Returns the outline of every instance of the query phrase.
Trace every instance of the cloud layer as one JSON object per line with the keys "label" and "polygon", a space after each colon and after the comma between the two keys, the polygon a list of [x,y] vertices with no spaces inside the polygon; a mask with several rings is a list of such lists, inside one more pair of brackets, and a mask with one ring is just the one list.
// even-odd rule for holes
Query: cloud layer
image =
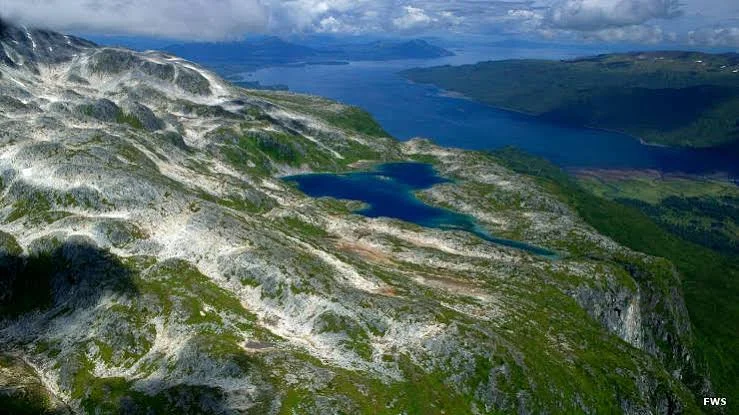
{"label": "cloud layer", "polygon": [[668,19],[678,16],[680,12],[678,0],[561,0],[551,6],[546,14],[548,22],[553,26],[558,28],[588,31],[637,25],[655,19]]}
{"label": "cloud layer", "polygon": [[142,35],[209,40],[239,38],[245,33],[396,33],[400,34],[489,33],[571,39],[575,38],[605,41],[654,42],[674,41],[695,44],[739,46],[739,4],[728,0],[402,0],[49,0],[1,0],[0,15],[29,24],[48,26],[60,30]]}
{"label": "cloud layer", "polygon": [[0,15],[22,23],[64,30],[82,31],[182,38],[222,39],[234,35],[239,36],[246,31],[263,31],[266,27],[269,10],[258,0],[180,0],[158,1],[136,0],[1,0],[0,5]]}

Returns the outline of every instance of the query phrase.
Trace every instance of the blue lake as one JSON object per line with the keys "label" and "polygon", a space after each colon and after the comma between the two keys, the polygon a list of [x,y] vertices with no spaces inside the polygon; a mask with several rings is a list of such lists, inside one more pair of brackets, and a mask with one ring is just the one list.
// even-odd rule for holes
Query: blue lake
{"label": "blue lake", "polygon": [[457,56],[433,60],[412,60],[385,62],[353,62],[348,65],[334,66],[272,67],[245,74],[244,79],[250,81],[260,81],[263,85],[286,84],[292,91],[323,96],[367,109],[390,134],[402,140],[424,136],[442,145],[471,149],[492,149],[512,145],[549,159],[565,168],[650,169],[665,171],[706,174],[711,173],[727,173],[732,177],[739,177],[739,161],[736,156],[739,151],[678,149],[642,145],[638,140],[620,134],[582,128],[573,128],[542,121],[532,117],[496,109],[486,105],[462,98],[449,96],[434,86],[414,84],[398,75],[399,71],[412,67],[472,63],[484,60],[516,58],[539,58],[560,59],[605,52],[593,49],[553,48],[470,48],[455,49]]}
{"label": "blue lake", "polygon": [[387,217],[401,220],[432,228],[467,231],[489,242],[519,249],[539,255],[554,257],[554,253],[547,250],[520,242],[495,237],[479,226],[473,218],[450,210],[428,205],[414,195],[415,191],[426,189],[449,180],[438,176],[431,165],[419,163],[389,163],[377,166],[374,170],[341,174],[324,173],[289,176],[285,180],[296,183],[301,191],[313,197],[330,197],[364,202],[367,206],[355,212],[368,217]]}

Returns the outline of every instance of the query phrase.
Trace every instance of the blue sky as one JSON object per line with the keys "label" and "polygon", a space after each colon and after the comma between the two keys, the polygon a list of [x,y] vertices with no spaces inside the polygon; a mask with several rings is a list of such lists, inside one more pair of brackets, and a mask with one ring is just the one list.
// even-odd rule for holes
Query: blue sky
{"label": "blue sky", "polygon": [[386,0],[112,0],[3,0],[0,4],[0,15],[23,24],[48,27],[62,31],[155,37],[188,40],[223,40],[240,38],[247,33],[286,35],[318,33],[347,34],[390,34],[402,36],[426,36],[491,35],[516,38],[598,42],[621,42],[651,44],[675,44],[739,48],[739,1],[735,0]]}

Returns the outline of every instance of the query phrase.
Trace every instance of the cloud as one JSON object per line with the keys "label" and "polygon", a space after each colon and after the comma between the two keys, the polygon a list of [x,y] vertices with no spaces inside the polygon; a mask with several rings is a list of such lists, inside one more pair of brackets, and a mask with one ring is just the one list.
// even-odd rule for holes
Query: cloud
{"label": "cloud", "polygon": [[681,4],[676,0],[555,0],[543,7],[509,10],[505,20],[519,33],[527,33],[553,39],[582,39],[592,41],[641,43],[648,44],[684,41],[685,33],[681,36],[674,30],[669,30],[662,26],[684,17],[684,12]]}
{"label": "cloud", "polygon": [[320,33],[343,34],[357,34],[362,32],[362,29],[354,25],[348,24],[342,20],[337,18],[333,16],[329,16],[320,20],[314,28],[316,32]]}
{"label": "cloud", "polygon": [[268,12],[269,18],[268,31],[274,33],[295,33],[315,31],[330,31],[334,29],[341,31],[353,31],[361,30],[370,23],[363,20],[362,16],[369,11],[375,10],[377,6],[373,0],[261,0]]}
{"label": "cloud", "polygon": [[129,34],[178,38],[197,38],[208,40],[240,37],[245,32],[264,31],[268,22],[268,11],[259,0],[174,0],[162,1],[128,0],[3,0],[0,4],[0,15],[20,23],[63,30],[102,32],[116,34]]}
{"label": "cloud", "polygon": [[[0,15],[24,24],[47,27],[63,31],[137,35],[212,40],[239,38],[249,32],[283,34],[313,32],[344,33],[376,33],[420,31],[428,29],[450,28],[463,25],[468,15],[474,15],[493,4],[508,3],[504,0],[453,0],[447,1],[391,0],[135,0],[1,0]],[[467,29],[474,30],[471,23]]]}
{"label": "cloud", "polygon": [[585,31],[591,31],[632,26],[644,23],[654,19],[670,19],[681,15],[679,0],[561,0],[553,4],[549,9],[546,15],[547,24],[555,28]]}
{"label": "cloud", "polygon": [[692,30],[688,33],[688,40],[690,44],[697,45],[720,46],[725,46],[739,48],[739,27],[723,27],[721,28],[703,28]]}
{"label": "cloud", "polygon": [[674,34],[669,33],[665,33],[661,27],[648,25],[632,25],[620,27],[612,27],[592,32],[585,33],[583,37],[608,42],[628,42],[635,43],[656,44],[668,40],[674,40]]}
{"label": "cloud", "polygon": [[737,29],[739,25],[739,3],[731,0],[0,0],[0,14],[30,25],[44,26],[68,32],[141,35],[202,40],[216,40],[240,38],[247,33],[293,34],[310,33],[360,34],[364,33],[412,35],[455,33],[486,34],[551,38],[655,43],[676,41],[698,45],[737,45]]}
{"label": "cloud", "polygon": [[405,6],[403,14],[393,19],[393,23],[395,27],[401,30],[406,30],[427,27],[433,24],[437,20],[427,15],[423,9],[411,6]]}

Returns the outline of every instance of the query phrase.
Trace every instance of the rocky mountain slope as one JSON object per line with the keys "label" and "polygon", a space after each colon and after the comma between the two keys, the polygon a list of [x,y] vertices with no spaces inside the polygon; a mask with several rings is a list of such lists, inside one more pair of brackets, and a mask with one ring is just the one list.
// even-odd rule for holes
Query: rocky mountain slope
{"label": "rocky mountain slope", "polygon": [[[388,137],[364,112],[316,97],[240,89],[190,62],[166,54],[97,47],[78,38],[1,24],[0,35],[0,405],[22,412],[77,413],[610,413],[697,413],[695,393],[709,387],[692,355],[693,339],[676,272],[669,262],[625,249],[599,234],[538,185],[498,165],[486,154],[437,147],[424,139],[400,143]],[[424,228],[398,221],[352,215],[352,202],[306,197],[279,177],[307,171],[345,171],[387,160],[430,161],[443,176],[454,179],[420,194],[425,201],[472,215],[490,232],[556,250],[560,257],[552,259],[485,242],[468,233]]]}

